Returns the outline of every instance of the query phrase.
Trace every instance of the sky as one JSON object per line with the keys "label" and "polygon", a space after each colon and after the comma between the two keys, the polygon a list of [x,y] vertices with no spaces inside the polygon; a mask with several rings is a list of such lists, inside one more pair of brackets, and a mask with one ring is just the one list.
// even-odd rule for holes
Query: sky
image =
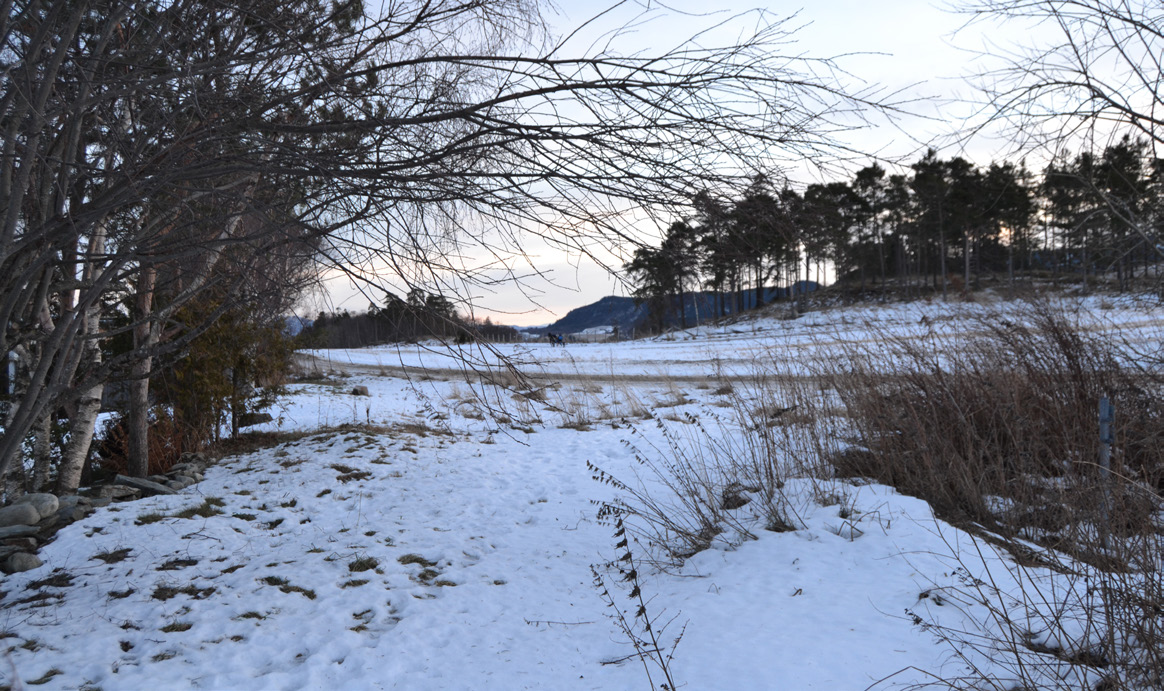
{"label": "sky", "polygon": [[[625,52],[673,43],[677,36],[687,36],[746,9],[760,7],[776,17],[794,16],[798,28],[788,52],[816,58],[836,58],[854,86],[877,85],[887,99],[907,102],[906,108],[915,115],[880,121],[848,133],[846,144],[882,158],[907,163],[919,157],[929,145],[948,155],[961,155],[981,165],[1006,154],[1006,142],[985,135],[963,142],[956,136],[957,126],[972,110],[966,99],[973,98],[974,88],[964,78],[979,69],[982,53],[1020,37],[1027,28],[967,24],[967,17],[950,11],[945,3],[926,0],[818,0],[812,3],[772,1],[765,4],[738,0],[713,3],[720,9],[708,15],[706,0],[670,0],[668,18],[654,21],[630,37]],[[531,241],[525,251],[543,274],[524,283],[477,290],[468,296],[473,316],[513,325],[550,324],[574,308],[589,304],[607,295],[627,295],[627,285],[590,259]],[[365,310],[370,297],[354,288],[346,277],[328,280],[325,296],[313,298],[303,311],[310,316],[321,309]],[[559,0],[556,11],[546,15],[559,35],[573,29],[611,4],[589,0]],[[607,29],[634,15],[633,3],[626,3],[595,25]],[[821,172],[806,167],[787,171],[794,185],[821,181]],[[606,264],[619,267],[627,258],[630,248],[605,255]]]}

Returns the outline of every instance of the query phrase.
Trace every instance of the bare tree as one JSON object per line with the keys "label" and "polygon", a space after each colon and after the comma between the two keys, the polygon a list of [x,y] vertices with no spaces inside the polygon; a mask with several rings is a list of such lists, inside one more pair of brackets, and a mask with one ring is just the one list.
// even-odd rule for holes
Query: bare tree
{"label": "bare tree", "polygon": [[[622,212],[629,206],[663,208],[689,198],[696,190],[745,185],[754,169],[776,170],[783,161],[836,154],[835,134],[874,99],[870,92],[847,93],[828,63],[782,54],[790,25],[756,14],[756,32],[724,47],[705,47],[702,36],[658,54],[618,54],[606,43],[574,49],[575,37],[549,39],[536,0],[393,0],[371,15],[359,0],[258,0],[248,3],[193,0],[12,0],[0,19],[0,260],[0,350],[21,353],[25,374],[21,395],[10,403],[0,444],[0,473],[19,462],[23,441],[44,415],[116,375],[135,378],[139,408],[155,359],[173,356],[199,333],[199,325],[172,326],[181,306],[224,281],[246,282],[248,273],[217,270],[233,248],[245,246],[251,270],[267,255],[319,248],[333,266],[385,268],[405,281],[471,279],[457,259],[465,243],[478,243],[487,253],[520,252],[522,236],[534,233],[581,250],[624,240],[632,231]],[[118,314],[136,342],[131,352],[98,359],[85,355],[111,334],[92,325],[111,295],[129,295],[133,308]]]}
{"label": "bare tree", "polygon": [[[1146,142],[1157,159],[1164,140],[1164,91],[1161,80],[1164,64],[1164,5],[1153,0],[972,0],[959,8],[977,21],[1024,22],[1035,40],[1001,55],[1001,66],[981,73],[979,83],[986,98],[975,131],[992,124],[1005,123],[1016,142],[1028,148],[1041,148],[1048,159],[1059,157],[1072,147],[1091,154],[1129,139]],[[1125,188],[1142,184],[1135,175],[1103,183],[1082,175],[1077,181],[1103,202],[1103,214],[1138,239],[1137,245],[1151,249],[1159,260],[1161,245],[1155,215],[1128,203],[1128,196],[1111,192],[1113,187]],[[1116,267],[1122,287],[1129,249],[1112,246],[1110,267]]]}
{"label": "bare tree", "polygon": [[1030,42],[1010,50],[999,49],[1000,66],[982,73],[979,83],[987,97],[982,113],[989,120],[1007,122],[1030,143],[1049,145],[1052,154],[1065,144],[1089,143],[1094,135],[1106,138],[1131,131],[1134,136],[1147,138],[1154,146],[1164,141],[1164,95],[1160,80],[1164,65],[1164,6],[1152,0],[973,0],[959,8],[979,21],[1023,22],[1032,29]]}

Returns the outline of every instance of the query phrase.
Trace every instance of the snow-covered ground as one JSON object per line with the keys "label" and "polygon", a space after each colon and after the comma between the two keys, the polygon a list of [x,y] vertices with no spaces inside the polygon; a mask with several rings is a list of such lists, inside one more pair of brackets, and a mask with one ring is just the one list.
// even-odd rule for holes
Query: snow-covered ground
{"label": "snow-covered ground", "polygon": [[[459,371],[467,366],[497,367],[504,358],[533,373],[555,376],[625,379],[631,377],[654,379],[696,379],[716,374],[727,377],[751,375],[758,361],[773,358],[806,366],[815,358],[876,348],[888,332],[899,338],[922,338],[935,333],[957,335],[983,328],[977,320],[996,314],[1005,303],[982,297],[978,303],[936,301],[853,306],[809,312],[794,319],[781,318],[785,312],[696,328],[647,339],[614,343],[574,343],[562,349],[547,342],[500,344],[487,349],[480,346],[386,346],[375,348],[322,350],[311,353],[327,368],[344,371],[401,371],[407,367]],[[1164,314],[1157,300],[1132,296],[1093,296],[1084,298],[1062,298],[1049,303],[1084,329],[1101,332],[1115,328],[1132,329],[1146,342],[1158,343],[1164,335]]]}
{"label": "snow-covered ground", "polygon": [[[40,552],[44,567],[5,578],[0,622],[14,675],[47,689],[649,689],[644,668],[593,581],[594,566],[632,622],[637,605],[609,563],[620,556],[613,527],[596,519],[596,503],[615,498],[617,490],[593,479],[588,463],[629,481],[641,470],[627,441],[667,448],[655,423],[635,414],[660,405],[677,421],[683,412],[709,419],[719,410],[715,374],[746,374],[759,360],[871,337],[871,324],[909,336],[940,323],[962,329],[964,311],[985,306],[918,304],[830,310],[794,320],[762,319],[641,342],[568,346],[518,345],[504,353],[549,373],[593,376],[562,381],[544,404],[458,376],[457,355],[421,348],[317,352],[348,379],[296,385],[269,430],[331,429],[251,454],[226,458],[207,472],[205,481],[177,495],[115,505],[67,528]],[[1006,575],[1004,559],[933,516],[926,504],[882,486],[801,479],[785,486],[801,526],[741,542],[720,540],[679,567],[660,570],[639,561],[639,585],[667,646],[682,632],[670,667],[676,681],[690,689],[839,689],[900,688],[964,674],[967,666],[921,620],[971,630],[989,614],[956,596],[987,569]],[[1158,338],[1164,315],[1158,307],[1119,302],[1080,316],[1096,329],[1115,322],[1141,329],[1146,339]],[[175,518],[182,509],[202,506],[201,516]],[[348,395],[358,384],[369,387],[370,398]],[[630,544],[639,560],[651,554],[645,545]],[[483,414],[486,404],[503,408],[496,417]]]}

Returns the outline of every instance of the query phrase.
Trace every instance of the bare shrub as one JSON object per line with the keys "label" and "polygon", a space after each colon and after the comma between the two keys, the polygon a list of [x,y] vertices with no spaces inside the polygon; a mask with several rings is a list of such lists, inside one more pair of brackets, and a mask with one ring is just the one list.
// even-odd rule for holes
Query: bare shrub
{"label": "bare shrub", "polygon": [[[935,680],[940,688],[1155,689],[1164,685],[1164,568],[1159,516],[1164,468],[1164,413],[1158,401],[1160,383],[1142,363],[1132,362],[1118,334],[1099,335],[1077,328],[1047,303],[1035,302],[1021,310],[979,317],[971,334],[935,330],[918,339],[883,334],[886,349],[870,354],[855,352],[820,371],[842,401],[855,444],[830,455],[839,474],[867,476],[928,501],[937,514],[978,535],[973,549],[951,544],[962,584],[941,593],[962,614],[952,623],[932,610],[912,612],[917,623],[945,639],[970,672],[962,678]],[[1100,467],[1099,401],[1105,396],[1115,404],[1109,473]]]}
{"label": "bare shrub", "polygon": [[1154,441],[1164,436],[1164,412],[1153,395],[1159,383],[1121,362],[1115,343],[1072,327],[1046,303],[1034,303],[1010,318],[996,314],[980,317],[972,337],[942,331],[915,340],[885,335],[886,350],[872,354],[851,353],[844,363],[822,373],[836,390],[861,448],[832,456],[837,473],[870,477],[928,501],[941,516],[956,521],[971,520],[995,530],[1063,535],[1063,530],[1095,519],[1100,505],[1098,454],[1100,444],[1097,414],[1100,398],[1109,395],[1117,409],[1111,492],[1123,509],[1118,514],[1127,524],[1111,523],[1120,532],[1147,530],[1148,507],[1132,510],[1139,500],[1151,505],[1161,486],[1164,454]]}

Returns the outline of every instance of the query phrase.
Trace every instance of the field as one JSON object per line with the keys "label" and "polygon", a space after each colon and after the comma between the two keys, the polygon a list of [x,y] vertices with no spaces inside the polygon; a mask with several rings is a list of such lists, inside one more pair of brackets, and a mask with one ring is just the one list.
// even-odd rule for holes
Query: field
{"label": "field", "polygon": [[[691,689],[1095,688],[1111,678],[1117,662],[1084,657],[1117,635],[1096,621],[1114,616],[1110,598],[1092,607],[1092,592],[1113,585],[1090,561],[1067,548],[1052,550],[1033,533],[1003,538],[981,521],[955,521],[926,501],[869,479],[833,471],[831,455],[851,450],[865,423],[834,387],[840,374],[872,363],[884,377],[902,376],[901,354],[925,348],[939,368],[978,335],[1022,324],[1033,313],[1018,303],[979,301],[833,308],[786,320],[781,314],[617,344],[424,346],[304,353],[308,371],[262,429],[275,444],[220,460],[202,482],[176,495],[113,505],[65,529],[39,553],[45,566],[4,580],[0,630],[12,664],[3,677],[47,689],[647,689],[666,684]],[[1097,343],[1114,343],[1118,361],[1151,367],[1164,331],[1164,311],[1154,299],[1063,298],[1043,306]],[[1158,564],[1120,571],[1132,590],[1153,597]],[[1152,504],[1147,520],[1146,554],[1158,556],[1159,506]],[[1144,632],[1104,647],[1143,657]],[[1152,688],[1135,670],[1110,688]],[[1152,627],[1164,619],[1162,602],[1145,606]]]}

